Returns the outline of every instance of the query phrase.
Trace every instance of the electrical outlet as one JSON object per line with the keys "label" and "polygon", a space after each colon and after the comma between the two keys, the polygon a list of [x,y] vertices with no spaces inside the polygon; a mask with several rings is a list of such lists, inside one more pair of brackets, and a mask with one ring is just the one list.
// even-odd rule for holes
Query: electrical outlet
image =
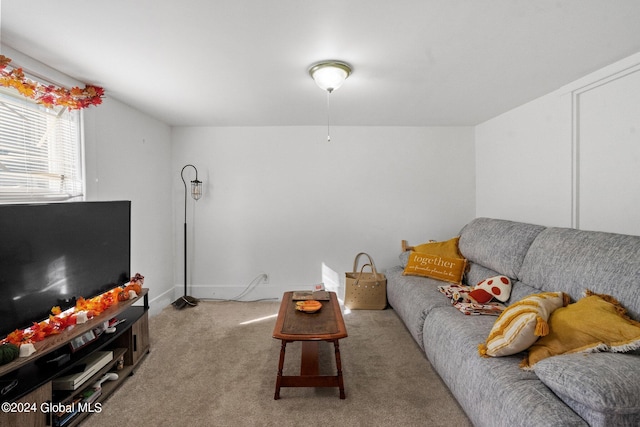
{"label": "electrical outlet", "polygon": [[263,283],[265,284],[269,284],[269,275],[267,273],[263,273]]}

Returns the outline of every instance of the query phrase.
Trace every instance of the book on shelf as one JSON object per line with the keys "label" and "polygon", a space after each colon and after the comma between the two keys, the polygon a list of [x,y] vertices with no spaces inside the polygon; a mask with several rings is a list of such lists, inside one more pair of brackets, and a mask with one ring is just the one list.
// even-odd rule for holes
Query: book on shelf
{"label": "book on shelf", "polygon": [[78,406],[76,405],[82,401],[82,397],[76,397],[69,403],[61,405],[63,406],[61,411],[55,413],[54,422],[54,427],[61,427],[65,425],[71,421],[79,412]]}
{"label": "book on shelf", "polygon": [[80,395],[83,403],[93,403],[102,394],[102,390],[101,387],[93,387],[83,391]]}
{"label": "book on shelf", "polygon": [[296,301],[299,300],[316,300],[321,301],[325,300],[326,301],[330,300],[330,296],[329,292],[324,290],[318,291],[293,291],[292,299]]}
{"label": "book on shelf", "polygon": [[57,422],[55,419],[54,422],[54,426],[57,427],[62,427],[71,421],[78,413],[78,411],[75,411],[64,414],[63,416],[58,417]]}

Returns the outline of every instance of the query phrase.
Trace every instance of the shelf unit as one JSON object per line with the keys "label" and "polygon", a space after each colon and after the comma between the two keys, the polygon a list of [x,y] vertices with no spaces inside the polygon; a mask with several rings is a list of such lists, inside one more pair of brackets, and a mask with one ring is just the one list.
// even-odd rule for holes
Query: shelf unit
{"label": "shelf unit", "polygon": [[[17,379],[18,383],[7,395],[2,396],[2,402],[15,403],[12,409],[17,411],[0,411],[0,425],[56,426],[58,419],[49,409],[71,404],[81,393],[88,389],[107,372],[116,372],[119,379],[102,383],[101,395],[90,405],[73,405],[82,409],[63,426],[74,427],[93,412],[90,410],[100,407],[96,403],[101,403],[131,375],[150,350],[148,326],[148,289],[144,288],[137,298],[118,303],[84,324],[70,328],[60,334],[48,337],[35,345],[38,351],[28,358],[19,358],[6,365],[0,366],[0,382],[5,384]],[[74,391],[52,390],[52,382],[55,378],[70,374],[89,356],[97,351],[113,351],[113,359]],[[75,352],[71,352],[69,345],[70,341],[98,327],[104,322],[114,318],[124,321],[116,327],[116,332],[111,334],[103,333],[94,341]],[[48,361],[67,353],[71,358],[61,366],[52,366]],[[124,361],[122,368],[118,370],[117,363],[121,357]],[[133,305],[141,300],[143,305]]]}

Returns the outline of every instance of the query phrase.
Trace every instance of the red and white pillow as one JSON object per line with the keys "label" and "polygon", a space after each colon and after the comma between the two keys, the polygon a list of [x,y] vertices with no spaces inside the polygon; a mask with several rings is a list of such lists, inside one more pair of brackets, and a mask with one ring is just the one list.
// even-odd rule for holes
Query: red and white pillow
{"label": "red and white pillow", "polygon": [[489,302],[494,298],[502,302],[506,302],[509,298],[511,291],[511,287],[512,287],[510,279],[505,276],[501,275],[488,278],[477,284],[471,292],[467,295],[479,303],[483,304]]}

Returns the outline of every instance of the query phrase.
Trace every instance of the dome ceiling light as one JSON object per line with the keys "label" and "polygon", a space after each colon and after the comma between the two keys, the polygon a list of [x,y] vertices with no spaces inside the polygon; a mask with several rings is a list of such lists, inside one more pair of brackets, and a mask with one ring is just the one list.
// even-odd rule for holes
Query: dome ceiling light
{"label": "dome ceiling light", "polygon": [[309,73],[319,87],[324,90],[330,93],[339,88],[349,76],[353,69],[346,63],[339,61],[322,61],[311,66]]}
{"label": "dome ceiling light", "polygon": [[318,86],[319,87],[327,92],[327,141],[331,142],[330,132],[329,97],[331,93],[341,87],[345,80],[349,77],[352,72],[352,67],[348,64],[341,61],[322,61],[317,63],[316,63],[309,68],[309,74]]}

